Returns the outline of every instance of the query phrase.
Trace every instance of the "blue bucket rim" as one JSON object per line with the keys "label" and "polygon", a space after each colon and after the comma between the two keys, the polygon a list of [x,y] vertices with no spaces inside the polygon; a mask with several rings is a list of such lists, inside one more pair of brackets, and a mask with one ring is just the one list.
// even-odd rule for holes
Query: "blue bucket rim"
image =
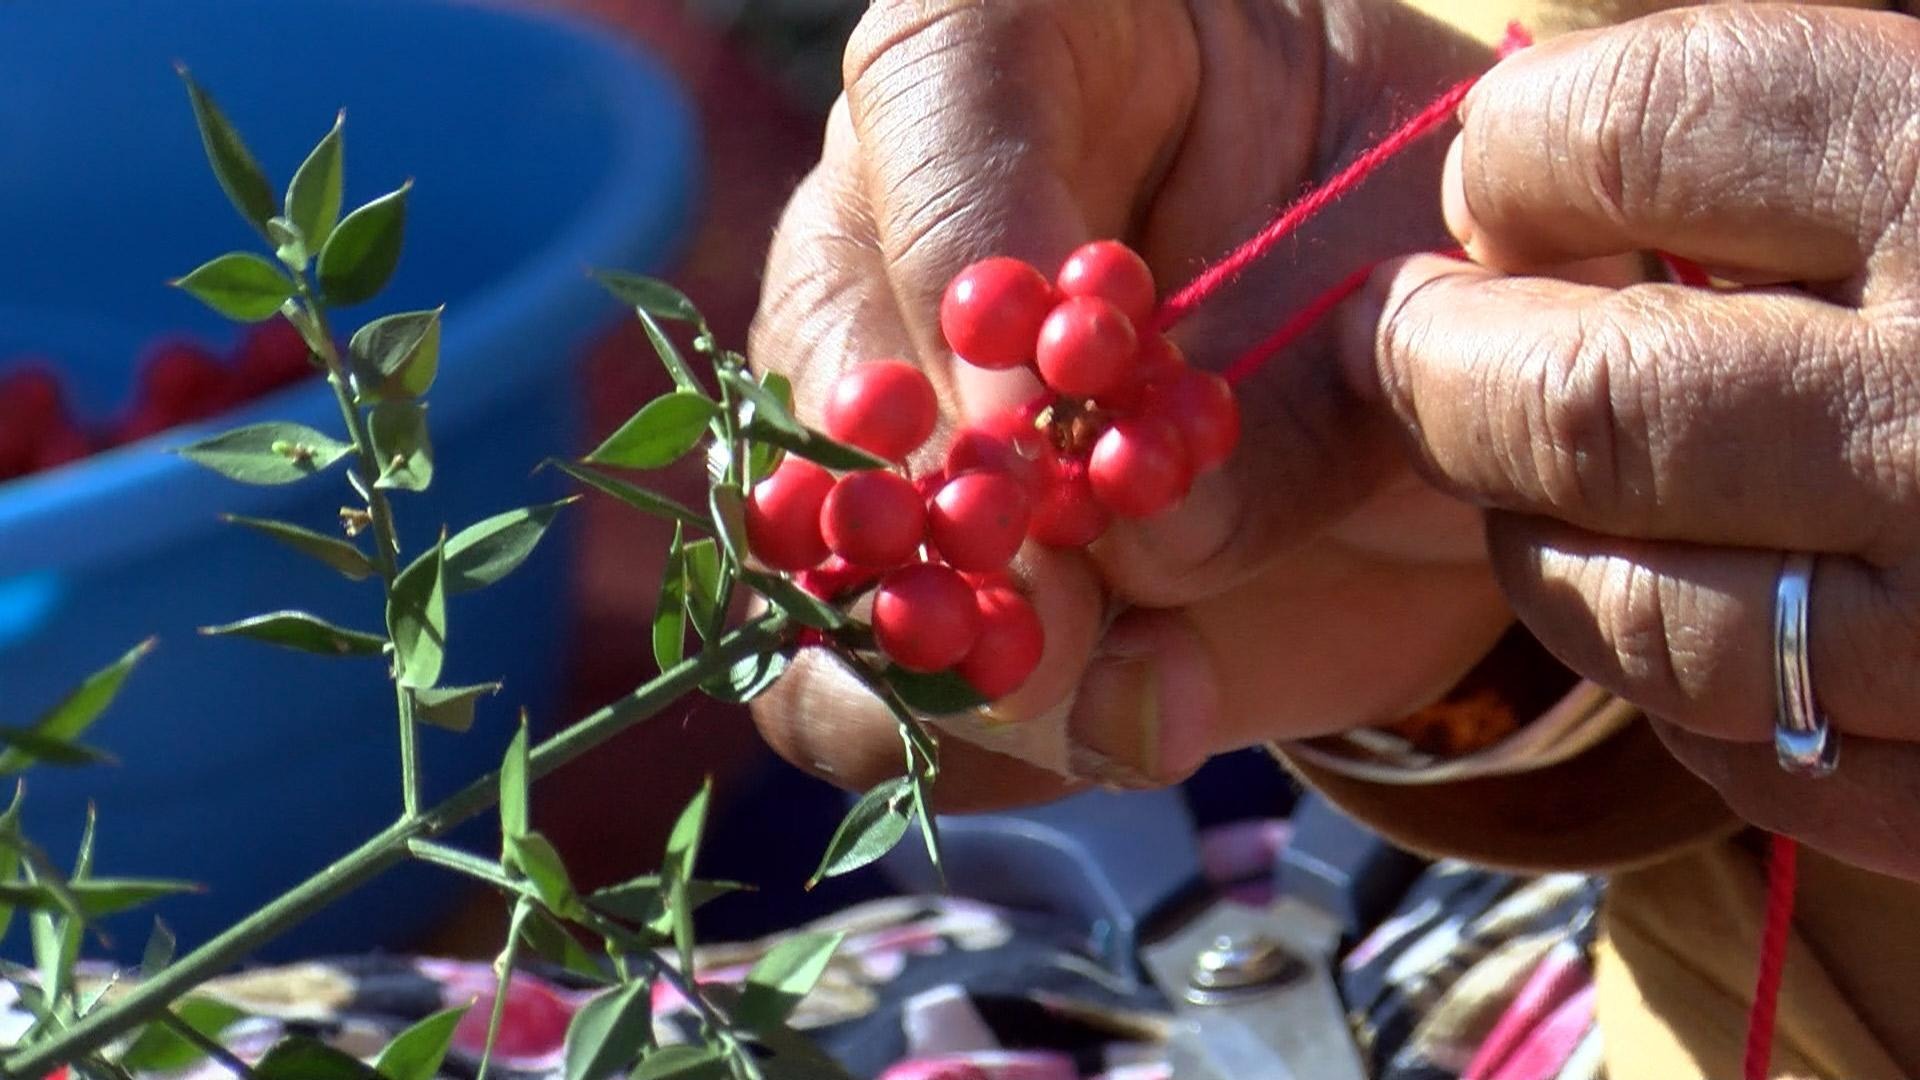
{"label": "blue bucket rim", "polygon": [[[503,0],[408,0],[417,5],[472,12],[544,32],[577,54],[578,71],[592,77],[613,101],[645,102],[645,108],[616,109],[613,154],[602,181],[555,234],[513,269],[470,293],[446,313],[442,354],[451,357],[480,353],[489,339],[505,337],[537,311],[543,321],[560,312],[571,323],[618,306],[579,287],[591,268],[618,267],[648,245],[665,254],[678,250],[688,236],[700,144],[694,110],[682,86],[657,57],[601,24],[571,13],[537,12]],[[210,524],[218,512],[262,516],[297,500],[300,486],[258,487],[235,483],[170,485],[184,498],[165,498],[169,477],[191,475],[196,468],[172,450],[222,430],[270,419],[320,426],[338,423],[338,409],[325,382],[315,380],[279,391],[209,421],[185,425],[43,474],[0,483],[0,577],[33,571],[56,571],[115,560]],[[449,379],[429,398],[434,415],[456,423],[508,389],[561,371],[503,367],[484,388],[476,377]],[[159,513],[141,514],[139,530],[87,530],[78,536],[61,523],[85,520],[88,505],[125,498]],[[659,200],[636,199],[641,178],[669,169]],[[323,0],[339,6],[377,7],[392,0]]]}

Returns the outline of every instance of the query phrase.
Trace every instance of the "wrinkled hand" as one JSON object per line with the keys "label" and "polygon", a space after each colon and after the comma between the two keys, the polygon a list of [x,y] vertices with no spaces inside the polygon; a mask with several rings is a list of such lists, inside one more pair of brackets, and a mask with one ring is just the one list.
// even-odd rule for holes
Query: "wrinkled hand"
{"label": "wrinkled hand", "polygon": [[[1330,173],[1454,80],[1487,64],[1488,51],[1392,3],[1261,0],[893,0],[876,4],[853,38],[821,162],[798,190],[776,237],[751,352],[756,364],[794,377],[803,415],[816,419],[823,392],[848,364],[894,355],[921,363],[940,391],[949,429],[1029,399],[1036,383],[953,364],[936,327],[940,295],[955,272],[984,255],[1013,255],[1050,269],[1087,238],[1118,235],[1143,253],[1168,288],[1241,241],[1313,181]],[[1201,482],[1181,509],[1147,524],[1119,527],[1091,553],[1028,550],[1018,567],[1046,624],[1049,646],[1038,675],[999,710],[1004,717],[1067,725],[1081,779],[1137,785],[1175,781],[1220,750],[1391,719],[1453,683],[1511,621],[1490,579],[1477,514],[1428,490],[1408,470],[1383,411],[1363,404],[1342,381],[1332,333],[1284,357],[1242,388],[1246,433],[1235,461]],[[1175,335],[1196,364],[1218,368],[1330,284],[1371,260],[1444,243],[1436,184],[1442,143],[1409,154]],[[825,659],[807,656],[755,709],[769,742],[797,764],[857,788],[900,771],[899,741],[886,715]],[[1065,791],[1072,783],[948,740],[941,795],[950,807],[1033,801]]]}
{"label": "wrinkled hand", "polygon": [[[1731,5],[1663,15],[1542,45],[1498,67],[1473,93],[1445,177],[1449,224],[1483,268],[1421,257],[1382,277],[1376,358],[1355,352],[1355,387],[1391,407],[1426,474],[1447,489],[1489,508],[1493,565],[1520,618],[1568,663],[1656,715],[1672,749],[1746,816],[1874,868],[1920,875],[1920,505],[1920,22],[1900,15]],[[1838,774],[1822,781],[1787,778],[1773,762],[1772,595],[1786,549],[1819,553],[1811,611],[1813,683],[1845,740]],[[1746,286],[1726,293],[1649,283],[1610,291],[1528,275],[1569,260],[1658,248],[1695,260]]]}

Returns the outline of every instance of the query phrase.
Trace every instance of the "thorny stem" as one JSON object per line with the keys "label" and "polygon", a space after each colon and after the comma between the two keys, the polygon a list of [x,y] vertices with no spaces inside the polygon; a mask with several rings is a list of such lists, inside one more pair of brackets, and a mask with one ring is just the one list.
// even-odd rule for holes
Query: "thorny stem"
{"label": "thorny stem", "polygon": [[[20,1050],[0,1062],[0,1076],[37,1080],[59,1063],[84,1056],[157,1017],[184,993],[246,958],[262,946],[404,859],[411,841],[436,837],[497,802],[499,779],[496,771],[476,780],[448,799],[415,816],[400,819],[342,858],[252,914],[125,995],[111,1007],[95,1011],[44,1042]],[[540,744],[529,757],[530,780],[544,776],[663,709],[741,660],[779,647],[785,639],[785,618],[775,612],[754,619],[714,642],[709,648]]]}
{"label": "thorny stem", "polygon": [[[356,404],[347,367],[338,351],[324,304],[312,292],[303,273],[295,272],[296,287],[305,313],[316,329],[312,341],[327,369],[327,378],[348,429],[357,457],[356,466],[373,528],[376,564],[382,579],[384,595],[390,598],[399,573],[399,541],[392,509],[384,491],[375,486],[382,473],[365,416]],[[396,681],[395,692],[401,762],[403,814],[410,819],[420,812],[420,765],[413,696]]]}

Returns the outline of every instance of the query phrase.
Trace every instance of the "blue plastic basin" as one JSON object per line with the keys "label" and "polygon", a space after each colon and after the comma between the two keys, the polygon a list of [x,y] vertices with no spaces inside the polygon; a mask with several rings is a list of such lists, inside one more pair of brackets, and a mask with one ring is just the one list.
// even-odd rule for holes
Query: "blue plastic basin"
{"label": "blue plastic basin", "polygon": [[[180,331],[227,344],[236,332],[164,282],[221,251],[257,243],[211,179],[173,63],[183,60],[213,93],[281,184],[344,105],[349,206],[415,179],[405,255],[389,296],[342,316],[349,326],[386,311],[448,303],[441,378],[430,399],[438,471],[431,495],[398,497],[405,542],[416,553],[441,529],[561,494],[551,475],[530,475],[540,458],[578,448],[572,359],[616,311],[583,274],[589,266],[659,267],[683,237],[697,150],[691,115],[674,83],[650,60],[584,27],[521,11],[438,0],[14,0],[0,5],[0,362],[34,352],[59,361],[84,413],[99,419],[124,405],[141,346]],[[91,670],[153,633],[162,643],[88,740],[117,754],[119,767],[30,773],[25,819],[30,833],[62,861],[72,858],[89,798],[99,805],[98,871],[194,878],[209,891],[159,906],[186,946],[204,939],[391,821],[399,808],[392,696],[378,661],[332,661],[195,635],[194,627],[291,606],[372,630],[382,626],[378,593],[216,521],[221,510],[328,529],[350,496],[339,473],[282,489],[242,487],[185,464],[167,449],[225,426],[277,417],[337,432],[340,417],[323,384],[294,387],[219,420],[0,488],[0,723],[25,723]],[[567,545],[561,534],[506,583],[451,603],[448,683],[507,680],[471,734],[422,733],[429,792],[446,793],[496,763],[521,703],[545,715],[556,703],[566,625]],[[404,945],[444,916],[456,890],[437,873],[409,867],[311,922],[269,955]],[[121,956],[141,948],[147,915],[106,924]]]}

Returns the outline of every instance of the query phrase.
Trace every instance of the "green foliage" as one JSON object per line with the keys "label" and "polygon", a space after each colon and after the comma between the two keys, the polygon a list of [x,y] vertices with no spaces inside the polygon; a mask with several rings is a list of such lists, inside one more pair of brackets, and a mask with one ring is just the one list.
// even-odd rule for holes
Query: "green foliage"
{"label": "green foliage", "polygon": [[707,433],[709,424],[718,416],[718,405],[701,394],[685,391],[678,391],[653,399],[587,457],[589,464],[635,469],[655,469],[670,465],[692,450]]}
{"label": "green foliage", "polygon": [[402,686],[416,689],[431,688],[437,684],[444,665],[447,631],[443,552],[445,543],[444,536],[440,543],[417,560],[398,576],[389,594],[387,614],[389,633],[394,649],[397,678]]}
{"label": "green foliage", "polygon": [[459,1023],[470,1007],[462,1006],[435,1013],[413,1024],[394,1038],[382,1051],[374,1063],[374,1070],[387,1080],[436,1080]]}
{"label": "green foliage", "polygon": [[273,317],[294,294],[295,285],[280,268],[260,256],[242,251],[219,256],[195,269],[173,283],[221,315],[242,322],[259,322]]}
{"label": "green foliage", "polygon": [[843,875],[871,864],[887,854],[904,836],[912,818],[913,786],[910,779],[902,777],[882,782],[856,802],[837,829],[810,884],[816,884],[825,879]]}
{"label": "green foliage", "polygon": [[299,232],[308,253],[324,247],[338,221],[342,206],[344,157],[343,136],[344,112],[340,112],[329,132],[315,147],[294,175],[284,199],[285,217]]}
{"label": "green foliage", "polygon": [[321,293],[328,304],[338,307],[353,306],[371,299],[385,287],[399,262],[403,242],[407,199],[412,186],[410,181],[397,190],[356,209],[338,224],[319,253],[317,271]]}
{"label": "green foliage", "polygon": [[452,595],[478,590],[501,580],[518,568],[532,553],[561,510],[578,500],[577,496],[552,503],[510,511],[484,520],[463,530],[448,541],[445,550],[445,579],[447,592]]}
{"label": "green foliage", "polygon": [[425,395],[435,381],[439,366],[443,308],[393,314],[369,322],[354,334],[347,350],[359,403],[372,404],[384,400],[411,400]]}
{"label": "green foliage", "polygon": [[268,422],[238,428],[181,448],[179,454],[232,480],[255,485],[270,486],[294,483],[325,470],[351,453],[354,448],[303,425],[281,422]]}
{"label": "green foliage", "polygon": [[[94,723],[114,701],[133,670],[156,646],[153,638],[136,646],[111,664],[94,673],[25,729],[14,729],[13,741],[0,754],[0,775],[17,773],[43,758],[49,747],[68,747]],[[4,831],[5,820],[0,818],[0,831]],[[14,816],[18,803],[7,813]]]}
{"label": "green foliage", "polygon": [[377,575],[377,568],[358,547],[344,540],[324,535],[289,523],[223,514],[223,520],[260,533],[294,550],[328,565],[350,580],[360,581]]}

